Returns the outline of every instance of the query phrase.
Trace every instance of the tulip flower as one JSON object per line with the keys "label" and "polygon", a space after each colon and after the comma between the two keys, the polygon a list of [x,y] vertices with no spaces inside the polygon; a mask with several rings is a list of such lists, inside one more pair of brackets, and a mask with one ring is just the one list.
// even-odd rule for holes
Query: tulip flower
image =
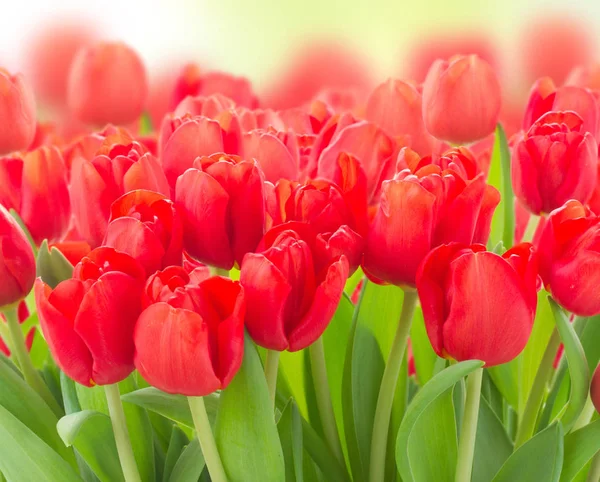
{"label": "tulip flower", "polygon": [[140,262],[148,275],[164,267],[175,264],[181,264],[182,260],[183,229],[180,217],[176,211],[173,202],[167,199],[161,194],[145,190],[136,190],[123,195],[111,205],[111,215],[103,245],[111,247],[128,254]]}
{"label": "tulip flower", "polygon": [[516,197],[532,214],[548,213],[564,204],[568,199],[576,199],[584,203],[589,200],[595,187],[598,165],[598,146],[592,134],[583,130],[583,122],[580,116],[573,112],[548,112],[538,119],[520,141],[514,146],[512,158],[512,183]]}
{"label": "tulip flower", "polygon": [[14,219],[0,203],[0,308],[16,303],[24,298],[31,291],[35,278],[36,270],[34,254],[25,234]]}
{"label": "tulip flower", "polygon": [[239,157],[219,154],[196,159],[193,169],[189,169],[177,179],[176,190],[176,206],[182,217],[185,228],[184,235],[184,247],[189,254],[200,261],[224,269],[231,269],[235,263],[240,264],[245,254],[254,250],[258,244],[264,232],[265,214],[265,198],[262,173],[255,162],[243,160]]}
{"label": "tulip flower", "polygon": [[383,183],[380,203],[368,233],[363,264],[364,271],[372,279],[402,286],[414,286],[417,269],[426,255],[437,246],[454,241],[466,244],[487,242],[493,213],[501,198],[496,189],[486,185],[483,173],[479,171],[476,160],[466,149],[452,149],[442,156],[421,158],[415,153],[405,148],[401,151],[398,161],[400,172],[392,179]]}
{"label": "tulip flower", "polygon": [[[30,314],[25,301],[21,301],[18,306],[18,320],[21,324],[28,319]],[[28,351],[31,350],[35,334],[35,327],[32,327],[29,331],[26,337],[26,346]],[[6,340],[3,340],[0,335],[0,353],[3,353],[5,356],[10,357],[11,353],[9,348],[6,344]],[[1,312],[0,314],[0,323],[6,323],[5,317]]]}
{"label": "tulip flower", "polygon": [[474,55],[457,56],[447,61],[439,60],[433,63],[427,75],[423,89],[423,117],[427,130],[436,138],[454,143],[470,143],[481,139],[493,132],[498,121],[501,105],[501,94],[499,82],[493,68],[485,61]]}
{"label": "tulip flower", "polygon": [[257,344],[271,350],[282,351],[297,351],[309,346],[321,336],[331,320],[340,301],[348,274],[348,261],[343,254],[318,273],[315,266],[310,245],[292,230],[282,231],[262,253],[250,253],[245,256],[241,267],[240,282],[244,288],[247,303],[246,326],[250,335]]}
{"label": "tulip flower", "polygon": [[23,150],[29,147],[34,138],[36,127],[36,105],[33,93],[21,74],[11,75],[5,70],[0,68],[0,126],[0,154],[5,154],[14,151]]}
{"label": "tulip flower", "polygon": [[597,367],[592,377],[590,389],[590,396],[594,406],[597,412],[600,412],[600,371],[599,367]]}
{"label": "tulip flower", "polygon": [[141,314],[135,327],[135,365],[142,377],[152,385],[166,392],[192,396],[205,396],[217,390],[226,388],[241,366],[244,344],[244,318],[245,308],[244,293],[239,283],[222,277],[206,277],[202,269],[199,277],[193,270],[189,275],[182,267],[172,266],[151,276],[147,282],[145,292],[146,307]]}
{"label": "tulip flower", "polygon": [[577,200],[570,200],[550,214],[542,232],[539,244],[540,274],[547,289],[558,303],[571,312],[583,316],[592,316],[600,313],[600,299],[597,288],[600,278],[599,263],[600,219]]}
{"label": "tulip flower", "polygon": [[584,66],[580,65],[574,68],[570,73],[565,82],[566,85],[572,85],[587,88],[596,91],[600,91],[600,63],[595,63],[595,64]]}
{"label": "tulip flower", "polygon": [[60,283],[53,290],[39,278],[35,285],[35,300],[41,328],[56,363],[70,378],[85,386],[114,384],[126,378],[134,369],[134,350],[133,335],[134,327],[141,310],[141,299],[145,278],[144,270],[138,262],[128,255],[103,246],[92,251],[75,267],[72,278]]}
{"label": "tulip flower", "polygon": [[[159,161],[139,143],[126,137],[121,141],[125,144],[105,145],[98,150],[98,155],[89,160],[79,156],[75,157],[72,164],[70,195],[75,225],[82,237],[93,247],[98,247],[104,238],[107,229],[111,204],[124,193],[139,189],[145,189],[167,195],[171,194],[166,178]],[[103,141],[110,144],[110,136]]]}
{"label": "tulip flower", "polygon": [[483,360],[488,367],[512,361],[525,347],[533,326],[537,301],[536,289],[537,271],[537,259],[532,245],[525,243],[515,246],[501,256],[487,251],[484,246],[453,243],[436,248],[426,257],[418,271],[416,283],[428,335],[434,350],[439,356],[460,361],[472,359]]}
{"label": "tulip flower", "polygon": [[77,118],[87,123],[98,125],[109,123],[126,124],[139,118],[144,108],[148,90],[145,68],[137,53],[123,43],[115,43],[101,42],[89,47],[85,47],[78,52],[71,65],[68,82],[68,106]]}

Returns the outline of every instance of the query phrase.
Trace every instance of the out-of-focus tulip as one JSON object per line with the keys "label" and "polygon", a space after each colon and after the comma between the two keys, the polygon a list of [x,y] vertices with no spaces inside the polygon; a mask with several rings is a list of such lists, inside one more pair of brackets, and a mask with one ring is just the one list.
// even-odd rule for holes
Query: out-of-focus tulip
{"label": "out-of-focus tulip", "polygon": [[113,43],[103,42],[84,48],[78,52],[72,63],[68,81],[68,106],[77,118],[87,123],[98,125],[109,123],[126,124],[135,120],[140,116],[144,108],[148,89],[145,69],[143,64],[136,52],[123,43]]}
{"label": "out-of-focus tulip", "polygon": [[26,235],[6,209],[0,203],[0,307],[14,304],[24,298],[32,289],[36,274],[35,260],[33,252]]}
{"label": "out-of-focus tulip", "polygon": [[175,209],[174,203],[161,194],[145,190],[137,190],[125,194],[114,202],[111,207],[111,214],[105,238],[102,244],[126,253],[138,260],[142,264],[148,276],[163,267],[173,265],[180,265],[182,261],[183,227],[179,216]]}
{"label": "out-of-focus tulip", "polygon": [[536,289],[537,271],[537,261],[532,244],[524,243],[514,247],[501,256],[487,251],[484,246],[453,243],[438,247],[426,257],[417,274],[416,284],[423,311],[426,329],[433,348],[439,356],[460,361],[473,359],[482,360],[489,366],[499,365],[515,358],[524,348],[529,338],[533,325],[537,301]]}
{"label": "out-of-focus tulip", "polygon": [[416,153],[405,148],[400,153],[398,161],[398,174],[391,180],[384,182],[379,206],[369,230],[363,264],[364,272],[374,279],[401,286],[414,286],[417,270],[424,257],[436,246],[454,241],[466,244],[487,242],[493,213],[500,200],[498,191],[485,183],[484,174],[478,170],[476,159],[465,148],[453,149],[441,156],[420,158]]}
{"label": "out-of-focus tulip", "polygon": [[280,233],[266,250],[260,253],[250,253],[245,256],[241,267],[240,282],[244,288],[247,303],[246,326],[250,335],[257,344],[266,348],[279,351],[297,351],[307,347],[319,338],[328,325],[339,303],[348,274],[348,260],[342,255],[319,273],[316,272],[311,247],[291,229]]}
{"label": "out-of-focus tulip", "polygon": [[35,283],[35,298],[42,331],[55,361],[70,378],[85,386],[113,384],[125,379],[134,370],[134,350],[133,335],[134,327],[141,310],[141,299],[145,278],[144,271],[140,264],[128,255],[103,246],[92,251],[76,266],[72,278],[62,282],[53,290],[39,279]]}
{"label": "out-of-focus tulip", "polygon": [[[18,321],[22,324],[28,318],[30,314],[25,301],[21,301],[18,306]],[[35,334],[35,327],[32,327],[29,331],[27,335],[25,340],[27,349],[31,350]],[[11,353],[9,348],[6,344],[4,340],[0,336],[0,352],[9,357]],[[0,312],[0,323],[5,323],[6,321],[4,315]]]}
{"label": "out-of-focus tulip", "polygon": [[104,238],[108,224],[111,203],[125,193],[139,189],[145,189],[169,196],[170,190],[165,175],[159,162],[152,154],[148,153],[145,147],[125,135],[119,142],[124,142],[112,145],[111,135],[105,139],[102,147],[97,151],[98,155],[89,160],[81,156],[76,156],[72,164],[70,193],[75,225],[81,236],[93,247],[99,246]]}
{"label": "out-of-focus tulip", "polygon": [[583,130],[583,121],[575,112],[566,112],[548,112],[536,121],[522,139],[517,142],[513,150],[512,161],[512,182],[516,197],[534,214],[547,213],[559,207],[571,198],[585,203],[589,200],[595,187],[598,165],[598,147],[593,135]]}
{"label": "out-of-focus tulip", "polygon": [[185,228],[184,235],[184,245],[187,252],[201,262],[225,269],[231,269],[235,263],[240,264],[245,254],[254,250],[258,244],[264,232],[265,220],[265,199],[263,175],[255,162],[243,160],[239,157],[219,154],[196,159],[193,169],[189,169],[178,178],[176,186],[176,205],[181,214]]}
{"label": "out-of-focus tulip", "polygon": [[244,322],[245,308],[244,293],[239,283],[222,277],[205,278],[194,271],[188,275],[183,268],[174,266],[157,273],[148,279],[145,291],[145,300],[148,305],[139,317],[135,330],[135,365],[142,377],[152,385],[166,392],[192,396],[205,396],[217,390],[226,388],[241,366],[244,346]]}
{"label": "out-of-focus tulip", "polygon": [[597,289],[600,282],[600,219],[578,201],[569,199],[564,205],[551,213],[544,227],[539,244],[540,274],[547,289],[558,303],[576,315],[589,316],[600,314],[600,294]]}
{"label": "out-of-focus tulip", "polygon": [[590,391],[590,396],[596,410],[596,411],[600,413],[600,366],[596,368],[592,377]]}
{"label": "out-of-focus tulip", "polygon": [[431,66],[423,87],[423,117],[426,129],[436,138],[455,143],[469,143],[482,139],[493,132],[499,119],[501,104],[501,93],[499,81],[492,67],[486,62],[475,55],[453,57],[448,61],[438,60]]}
{"label": "out-of-focus tulip", "polygon": [[571,71],[565,82],[566,85],[572,85],[598,91],[600,91],[600,63],[597,63],[586,66],[577,66]]}
{"label": "out-of-focus tulip", "polygon": [[28,148],[34,139],[36,128],[36,105],[33,93],[21,74],[11,75],[5,70],[0,68],[0,154],[5,154],[11,152]]}

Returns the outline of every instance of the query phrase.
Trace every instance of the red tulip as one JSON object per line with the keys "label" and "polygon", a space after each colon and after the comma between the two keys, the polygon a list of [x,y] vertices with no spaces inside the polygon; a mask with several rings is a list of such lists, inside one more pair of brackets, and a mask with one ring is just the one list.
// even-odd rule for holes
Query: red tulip
{"label": "red tulip", "polygon": [[128,254],[140,262],[148,275],[166,266],[182,263],[183,228],[181,220],[175,208],[174,203],[161,194],[145,190],[136,190],[123,195],[114,202],[111,207],[111,215],[103,245],[111,247]]}
{"label": "red tulip", "polygon": [[71,65],[68,82],[68,104],[70,109],[76,117],[85,122],[98,125],[109,123],[126,124],[135,120],[141,115],[145,105],[148,89],[145,69],[143,64],[136,52],[123,43],[114,43],[102,42],[90,47],[83,48],[76,55]]}
{"label": "red tulip", "polygon": [[297,351],[307,347],[319,338],[330,322],[340,301],[348,274],[348,261],[344,255],[340,256],[327,267],[317,272],[310,246],[294,231],[288,230],[280,233],[270,246],[265,246],[266,250],[261,253],[250,253],[245,256],[241,267],[240,282],[244,288],[247,303],[246,326],[250,335],[256,343],[268,349]]}
{"label": "red tulip", "polygon": [[185,228],[184,235],[184,246],[188,253],[202,262],[224,269],[231,269],[235,263],[240,264],[245,254],[254,250],[259,242],[264,232],[265,206],[264,182],[262,173],[254,161],[246,161],[237,156],[229,156],[222,154],[215,154],[210,156],[196,159],[193,169],[189,169],[178,178],[176,186],[176,205],[181,214]]}
{"label": "red tulip", "polygon": [[393,179],[384,182],[379,206],[372,223],[367,237],[363,268],[369,277],[401,286],[414,286],[417,269],[424,257],[436,246],[454,241],[466,244],[475,243],[485,243],[489,237],[492,215],[500,199],[498,191],[485,183],[484,174],[479,171],[475,159],[466,149],[452,149],[440,157],[428,157],[422,158],[406,148],[401,151],[398,164],[400,171]]}
{"label": "red tulip", "polygon": [[539,244],[540,274],[547,289],[560,304],[572,313],[583,316],[592,316],[600,313],[600,298],[597,287],[600,280],[600,218],[576,200],[571,200],[550,214],[542,232]]}
{"label": "red tulip", "polygon": [[534,214],[547,213],[559,207],[571,198],[585,203],[589,200],[595,187],[598,164],[598,147],[593,135],[583,130],[583,121],[575,112],[566,112],[548,112],[537,120],[522,139],[517,142],[513,150],[512,161],[512,182],[516,197]]}
{"label": "red tulip", "polygon": [[590,396],[594,406],[597,412],[600,412],[600,371],[599,367],[597,367],[592,377],[590,389]]}
{"label": "red tulip", "polygon": [[36,273],[36,268],[34,254],[25,234],[14,219],[0,203],[0,308],[17,302],[23,299],[32,289]]}
{"label": "red tulip", "polygon": [[23,150],[29,147],[34,138],[36,127],[36,105],[33,93],[21,74],[11,75],[5,70],[0,68],[0,126],[0,154],[5,154],[14,151]]}
{"label": "red tulip", "polygon": [[249,159],[255,159],[260,166],[264,174],[266,180],[274,183],[283,178],[292,179],[297,178],[299,170],[299,162],[297,156],[297,152],[291,150],[278,136],[276,132],[261,130],[263,129],[256,129],[244,134],[241,140],[240,150],[244,158]]}
{"label": "red tulip", "polygon": [[145,189],[167,195],[171,194],[166,178],[159,161],[145,149],[141,144],[126,137],[121,141],[126,143],[111,145],[111,135],[105,140],[97,155],[90,160],[79,156],[75,157],[72,167],[70,193],[75,224],[82,237],[93,247],[99,246],[104,238],[108,224],[111,204],[124,193],[139,189]]}
{"label": "red tulip", "polygon": [[194,396],[205,396],[217,390],[226,388],[241,366],[244,344],[244,317],[245,309],[244,292],[238,283],[222,277],[202,278],[193,272],[188,275],[183,268],[174,266],[157,273],[148,279],[145,292],[147,306],[141,314],[135,327],[135,365],[142,377],[152,385],[166,392]]}
{"label": "red tulip", "polygon": [[453,243],[433,250],[424,260],[417,275],[416,284],[423,311],[426,329],[433,348],[439,356],[460,361],[472,359],[483,360],[488,367],[505,363],[515,358],[524,348],[529,338],[533,325],[537,301],[536,289],[537,271],[537,261],[532,244],[525,243],[515,246],[502,256],[486,251],[484,246]]}
{"label": "red tulip", "polygon": [[[18,320],[21,324],[28,319],[30,314],[25,301],[21,301],[18,306]],[[35,334],[35,327],[32,327],[29,331],[26,337],[25,343],[28,350],[31,350]],[[9,358],[11,354],[10,350],[0,335],[0,353],[2,353]],[[1,312],[0,314],[0,323],[6,323],[5,317]]]}
{"label": "red tulip", "polygon": [[42,331],[55,361],[62,370],[75,381],[86,386],[113,384],[125,379],[134,369],[134,353],[133,332],[136,321],[141,311],[141,297],[145,280],[144,271],[140,264],[128,255],[103,246],[92,251],[75,267],[72,278],[60,283],[53,290],[40,279],[36,280],[35,291],[36,304]]}
{"label": "red tulip", "polygon": [[570,73],[565,82],[566,85],[572,85],[590,89],[594,91],[600,91],[600,63],[590,65],[575,67]]}
{"label": "red tulip", "polygon": [[482,139],[493,132],[498,121],[501,105],[501,94],[499,82],[493,68],[485,61],[474,55],[457,56],[448,61],[439,60],[433,63],[429,71],[423,87],[423,116],[426,128],[436,138],[455,143],[469,143]]}

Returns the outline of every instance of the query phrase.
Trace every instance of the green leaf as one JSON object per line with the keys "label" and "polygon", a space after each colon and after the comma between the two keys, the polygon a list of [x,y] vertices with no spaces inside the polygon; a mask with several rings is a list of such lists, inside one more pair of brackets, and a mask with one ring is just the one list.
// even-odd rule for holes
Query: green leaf
{"label": "green leaf", "polygon": [[571,387],[569,401],[562,415],[561,421],[566,433],[572,428],[584,407],[587,399],[590,383],[590,378],[588,366],[584,350],[578,337],[574,329],[563,310],[550,296],[548,299],[556,321],[556,325],[563,343],[565,352],[567,358],[571,382]]}
{"label": "green leaf", "polygon": [[183,451],[174,467],[168,482],[197,482],[200,477],[205,466],[205,461],[197,438],[193,439]]}
{"label": "green leaf", "polygon": [[[159,414],[173,421],[193,429],[194,425],[186,396],[165,393],[153,387],[148,387],[125,394],[121,397],[124,402],[142,407]],[[219,395],[215,393],[210,395],[203,397],[211,425],[214,425],[219,403]]]}
{"label": "green leaf", "polygon": [[164,482],[168,482],[173,471],[186,445],[189,445],[189,440],[183,431],[178,426],[173,426],[172,432],[165,461],[162,480]]}
{"label": "green leaf", "polygon": [[36,264],[37,276],[41,277],[43,281],[54,289],[61,281],[71,278],[73,271],[73,266],[59,250],[55,247],[49,248],[47,240],[43,240],[38,253]]}
{"label": "green leaf", "polygon": [[584,427],[567,435],[564,441],[564,459],[560,482],[571,482],[600,449],[600,419]]}
{"label": "green leaf", "polygon": [[421,386],[428,382],[432,377],[434,373],[434,367],[438,357],[433,349],[425,327],[422,309],[417,306],[415,313],[411,329],[410,336],[415,365],[416,376]]}
{"label": "green leaf", "polygon": [[365,276],[361,268],[359,267],[347,281],[344,290],[345,294],[349,297],[352,297],[356,289]]}
{"label": "green leaf", "polygon": [[492,482],[558,482],[560,477],[563,464],[563,430],[560,423],[556,423],[543,430],[522,445],[510,456]]}
{"label": "green leaf", "polygon": [[145,136],[151,134],[153,131],[152,119],[149,112],[145,111],[140,117],[139,122],[139,136]]}
{"label": "green leaf", "polygon": [[513,452],[513,445],[506,432],[501,422],[491,408],[486,399],[482,397],[480,404],[477,429],[473,467],[472,482],[488,482],[492,480],[494,476]]}
{"label": "green leaf", "polygon": [[303,475],[303,449],[302,426],[301,418],[296,405],[292,398],[285,407],[278,422],[277,426],[282,447],[285,463],[285,482],[301,482],[304,480]]}
{"label": "green leaf", "polygon": [[484,364],[477,360],[471,360],[458,363],[447,368],[433,377],[415,396],[408,407],[397,435],[396,448],[396,461],[398,469],[402,478],[403,482],[417,481],[414,470],[420,470],[412,467],[409,449],[409,443],[411,435],[416,426],[419,419],[426,411],[428,407],[465,376],[472,372]]}
{"label": "green leaf", "polygon": [[440,482],[453,482],[456,468],[457,450],[457,437],[452,388],[450,388],[436,398],[427,406],[416,420],[408,438],[408,457],[414,481],[421,482],[435,481]]}
{"label": "green leaf", "polygon": [[280,482],[285,479],[284,460],[267,386],[259,356],[253,343],[246,335],[242,366],[227,388],[222,391],[219,409],[215,426],[215,437],[224,467],[230,482],[264,482],[273,481]]}
{"label": "green leaf", "polygon": [[78,452],[100,480],[104,482],[123,481],[124,477],[120,464],[110,418],[103,413],[87,410],[64,416],[58,423],[57,429],[66,446],[74,446]]}
{"label": "green leaf", "polygon": [[14,218],[25,234],[28,241],[32,249],[35,256],[37,256],[38,249],[29,230],[20,216],[14,209],[10,209],[9,211],[12,217]]}
{"label": "green leaf", "polygon": [[[71,466],[16,417],[5,408],[0,405],[0,464],[0,470],[10,482],[30,482],[34,481],[55,482],[81,482],[81,478],[76,474]],[[7,390],[3,388],[2,392]]]}

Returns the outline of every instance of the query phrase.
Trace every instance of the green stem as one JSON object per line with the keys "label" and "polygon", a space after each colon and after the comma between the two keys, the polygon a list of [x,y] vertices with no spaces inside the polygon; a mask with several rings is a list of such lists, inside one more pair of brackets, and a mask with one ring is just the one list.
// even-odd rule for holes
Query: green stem
{"label": "green stem", "polygon": [[7,321],[9,336],[9,345],[17,361],[26,381],[42,398],[58,417],[64,416],[64,413],[39,373],[35,368],[29,355],[26,345],[26,341],[20,326],[18,319],[17,308],[7,308],[4,312]]}
{"label": "green stem", "polygon": [[6,323],[2,322],[0,318],[0,338],[4,341],[8,348],[11,352],[12,353],[13,351],[11,347],[11,341],[10,332],[8,327]]}
{"label": "green stem", "polygon": [[345,466],[343,451],[337,428],[333,406],[330,394],[330,390],[326,368],[326,362],[323,341],[321,337],[309,347],[309,352],[311,368],[318,410],[326,441],[329,447],[341,465]]}
{"label": "green stem", "polygon": [[525,242],[532,242],[533,239],[537,230],[537,228],[542,218],[543,217],[531,214],[527,224],[525,232],[522,241]]}
{"label": "green stem", "polygon": [[560,336],[556,327],[555,327],[550,338],[537,372],[527,400],[526,404],[518,429],[515,442],[515,449],[520,446],[532,437],[534,433],[539,411],[545,395],[547,385],[551,378],[553,366],[557,351],[560,345]]}
{"label": "green stem", "polygon": [[213,269],[213,274],[216,276],[220,276],[228,278],[229,276],[230,271],[226,269],[215,267]]}
{"label": "green stem", "polygon": [[141,480],[132,447],[120,394],[119,388],[117,384],[112,384],[104,386],[111,421],[118,454],[124,476],[126,482],[141,482]]}
{"label": "green stem", "polygon": [[470,482],[471,478],[476,437],[480,400],[481,389],[483,373],[483,369],[479,368],[470,374],[467,379],[467,391],[462,422],[458,448],[458,453],[455,482]]}
{"label": "green stem", "polygon": [[410,291],[406,290],[400,318],[387,362],[384,370],[376,407],[371,445],[369,481],[374,482],[384,482],[386,455],[389,427],[396,386],[403,360],[414,312],[418,298],[416,291]]}
{"label": "green stem", "polygon": [[598,452],[593,458],[587,478],[587,482],[600,482],[600,452]]}
{"label": "green stem", "polygon": [[194,425],[200,445],[208,470],[212,482],[227,482],[227,478],[212,432],[205,406],[204,401],[202,397],[188,397],[188,401],[192,415]]}
{"label": "green stem", "polygon": [[280,356],[280,352],[275,350],[267,350],[265,363],[264,367],[265,371],[265,376],[267,383],[270,398],[274,407],[276,392],[277,380],[279,360]]}
{"label": "green stem", "polygon": [[588,393],[587,401],[581,413],[577,419],[571,431],[575,431],[589,424],[595,412],[595,408],[591,398]]}

